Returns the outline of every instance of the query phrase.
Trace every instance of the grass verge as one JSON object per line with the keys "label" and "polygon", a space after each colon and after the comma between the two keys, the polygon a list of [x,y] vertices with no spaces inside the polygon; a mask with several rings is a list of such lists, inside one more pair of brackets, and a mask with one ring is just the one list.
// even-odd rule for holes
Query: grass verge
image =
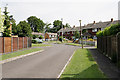
{"label": "grass verge", "polygon": [[50,44],[32,44],[32,47],[41,47],[52,46]]}
{"label": "grass verge", "polygon": [[79,78],[77,79],[82,78],[106,78],[104,74],[100,71],[98,66],[96,62],[94,60],[92,56],[88,50],[86,49],[77,49],[70,62],[67,66],[63,73],[62,74],[60,78],[62,78],[59,80],[67,80],[67,79],[71,80],[73,78]]}
{"label": "grass verge", "polygon": [[37,51],[43,50],[39,48],[32,48],[34,49],[29,49],[21,51],[13,52],[14,53],[5,54],[1,56],[0,57],[2,57],[2,61],[3,60],[15,57],[22,55],[23,55]]}
{"label": "grass verge", "polygon": [[78,46],[83,46],[81,44],[71,43],[67,43],[67,45]]}

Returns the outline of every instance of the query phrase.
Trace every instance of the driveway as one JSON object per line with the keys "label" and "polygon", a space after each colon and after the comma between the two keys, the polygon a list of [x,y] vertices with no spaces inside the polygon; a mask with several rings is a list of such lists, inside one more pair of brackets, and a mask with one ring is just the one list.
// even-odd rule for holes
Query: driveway
{"label": "driveway", "polygon": [[63,68],[70,57],[73,53],[78,47],[71,46],[62,44],[53,44],[53,46],[52,47],[48,47],[44,48],[45,50],[45,51],[26,57],[9,62],[2,65],[2,71],[3,69],[2,76],[4,78],[57,78],[57,77],[60,73]]}

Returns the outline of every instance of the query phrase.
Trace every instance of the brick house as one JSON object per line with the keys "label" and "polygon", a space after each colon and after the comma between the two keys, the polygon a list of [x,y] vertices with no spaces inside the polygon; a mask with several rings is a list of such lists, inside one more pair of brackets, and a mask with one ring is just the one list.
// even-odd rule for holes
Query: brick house
{"label": "brick house", "polygon": [[[96,34],[99,30],[102,30],[109,26],[113,24],[118,24],[116,23],[120,22],[120,20],[116,20],[114,21],[112,17],[110,21],[103,22],[101,21],[96,23],[95,21],[92,23],[82,26],[82,30],[85,30],[85,34],[84,32],[83,35],[85,37],[90,37],[94,39],[97,39]],[[62,36],[62,29],[63,31],[63,36],[68,39],[71,39],[72,40],[74,36],[75,31],[79,31],[80,33],[80,27],[75,27],[75,26],[72,28],[68,28],[60,29],[57,33],[59,38],[59,36]]]}

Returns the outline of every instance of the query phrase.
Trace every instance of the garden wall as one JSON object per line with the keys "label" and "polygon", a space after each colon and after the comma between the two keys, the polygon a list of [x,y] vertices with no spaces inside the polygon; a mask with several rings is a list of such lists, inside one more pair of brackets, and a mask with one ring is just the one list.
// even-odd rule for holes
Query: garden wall
{"label": "garden wall", "polygon": [[101,54],[102,53],[112,60],[114,62],[120,61],[120,35],[116,36],[112,36],[104,37],[98,37],[97,40],[97,47],[100,52],[101,50]]}
{"label": "garden wall", "polygon": [[31,38],[29,37],[0,37],[0,53],[7,53],[19,50],[24,48],[28,48],[31,47]]}

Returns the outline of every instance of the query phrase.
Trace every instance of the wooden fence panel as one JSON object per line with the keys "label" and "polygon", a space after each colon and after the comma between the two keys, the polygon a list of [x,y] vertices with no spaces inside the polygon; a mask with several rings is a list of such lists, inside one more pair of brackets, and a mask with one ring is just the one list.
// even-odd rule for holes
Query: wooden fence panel
{"label": "wooden fence panel", "polygon": [[27,48],[27,37],[24,37],[24,48]]}
{"label": "wooden fence panel", "polygon": [[3,49],[4,45],[3,42],[4,44],[4,40],[3,37],[0,37],[0,53],[3,53],[4,51],[4,47]]}
{"label": "wooden fence panel", "polygon": [[118,59],[120,62],[120,35],[118,35],[118,41],[117,39],[118,42],[118,46],[117,44],[118,48]]}
{"label": "wooden fence panel", "polygon": [[22,49],[23,47],[23,37],[19,37],[19,49]]}
{"label": "wooden fence panel", "polygon": [[18,49],[18,37],[13,37],[13,51],[17,51]]}
{"label": "wooden fence panel", "polygon": [[7,53],[12,51],[11,48],[12,50],[11,45],[11,37],[4,37],[4,53]]}

